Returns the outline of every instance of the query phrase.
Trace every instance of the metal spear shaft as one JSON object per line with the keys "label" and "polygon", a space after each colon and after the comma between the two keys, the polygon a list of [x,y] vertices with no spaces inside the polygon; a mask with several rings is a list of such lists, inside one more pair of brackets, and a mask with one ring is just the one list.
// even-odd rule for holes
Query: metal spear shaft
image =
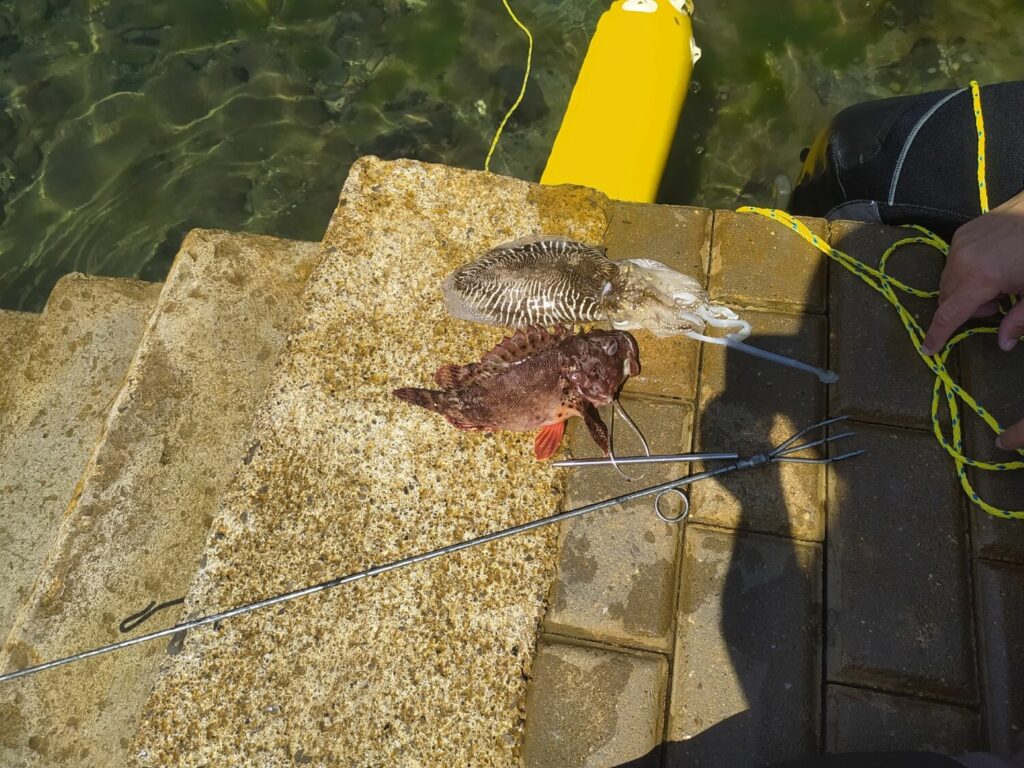
{"label": "metal spear shaft", "polygon": [[[483,544],[527,532],[555,523],[583,516],[589,513],[650,496],[678,490],[695,482],[730,472],[782,460],[794,460],[784,458],[788,453],[822,444],[836,438],[828,438],[809,444],[788,448],[798,437],[811,430],[839,420],[831,419],[806,428],[774,451],[734,462],[714,469],[686,476],[508,528],[373,567],[359,572],[337,577],[317,584],[242,605],[142,635],[0,675],[0,683],[6,682],[85,659],[109,653],[138,644],[210,624],[292,600],[325,591],[333,588]],[[817,463],[829,463],[860,455],[861,450],[830,459],[804,459]],[[669,522],[682,522],[686,517],[685,511],[676,518],[665,518],[656,507],[660,518]]]}

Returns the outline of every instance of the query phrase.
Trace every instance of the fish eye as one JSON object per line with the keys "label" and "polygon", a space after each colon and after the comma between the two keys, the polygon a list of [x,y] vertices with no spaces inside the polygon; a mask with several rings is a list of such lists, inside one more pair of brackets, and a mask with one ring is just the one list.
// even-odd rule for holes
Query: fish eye
{"label": "fish eye", "polygon": [[618,350],[618,342],[613,339],[604,342],[604,348],[607,355],[612,356],[616,354]]}

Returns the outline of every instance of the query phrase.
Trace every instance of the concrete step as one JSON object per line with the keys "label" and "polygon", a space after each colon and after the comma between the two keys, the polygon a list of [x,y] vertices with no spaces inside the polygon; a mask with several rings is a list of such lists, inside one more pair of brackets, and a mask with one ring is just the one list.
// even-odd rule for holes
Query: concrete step
{"label": "concrete step", "polygon": [[[245,456],[244,438],[268,383],[320,244],[197,229],[184,240],[124,386],[114,404],[106,431],[85,471],[46,566],[9,637],[0,668],[19,667],[121,639],[117,624],[152,601],[160,602],[183,596],[197,568],[208,530],[223,490]],[[166,643],[154,643],[20,680],[0,690],[0,710],[9,724],[0,752],[2,765],[47,766],[121,766],[159,665],[166,657]],[[174,623],[180,607],[155,616],[141,631]]]}
{"label": "concrete step", "polygon": [[[407,161],[385,162],[365,157],[353,166],[325,239],[324,259],[310,280],[298,321],[254,423],[247,460],[228,491],[213,526],[204,566],[189,592],[185,614],[198,616],[553,513],[561,503],[559,475],[532,457],[532,434],[459,432],[434,414],[409,407],[390,395],[394,387],[427,383],[440,363],[472,360],[502,337],[502,331],[448,318],[438,288],[446,273],[498,243],[529,234],[556,233],[598,243],[607,227],[607,199],[587,189],[537,186],[504,177]],[[555,531],[544,529],[379,576],[331,592],[189,632],[160,675],[130,754],[137,765],[518,765],[525,683],[555,562]]]}
{"label": "concrete step", "polygon": [[8,408],[7,391],[8,383],[21,358],[25,355],[35,335],[35,330],[39,315],[32,313],[4,310],[0,310],[0,414]]}
{"label": "concrete step", "polygon": [[7,407],[0,412],[0,637],[7,636],[16,607],[23,601],[38,574],[90,454],[102,432],[111,402],[120,388],[161,287],[132,280],[88,277],[72,273],[57,283],[41,316],[35,322],[35,338],[9,371]]}

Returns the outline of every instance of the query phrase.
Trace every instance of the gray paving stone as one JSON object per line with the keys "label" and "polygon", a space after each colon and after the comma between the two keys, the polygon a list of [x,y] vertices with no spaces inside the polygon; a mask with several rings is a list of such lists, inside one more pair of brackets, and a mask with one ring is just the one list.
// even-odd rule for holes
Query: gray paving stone
{"label": "gray paving stone", "polygon": [[1024,593],[1024,569],[1017,566],[980,561],[977,566],[979,631],[985,696],[984,710],[987,714],[988,741],[993,752],[1004,755],[1010,754],[1015,740],[1019,740],[1024,729],[1024,603],[1021,598]]}
{"label": "gray paving stone", "polygon": [[[830,363],[841,379],[830,390],[830,414],[842,413],[868,421],[924,428],[929,426],[933,376],[914,348],[896,312],[883,297],[841,266],[834,264],[829,269],[830,311]],[[907,234],[897,228],[850,222],[832,222],[831,241],[833,246],[876,268],[883,250]],[[943,260],[933,249],[922,245],[912,245],[900,249],[890,260],[889,272],[910,285],[928,290],[937,288]],[[922,327],[926,328],[936,305],[934,301],[898,294]],[[946,364],[955,372],[957,364],[955,351]]]}
{"label": "gray paving stone", "polygon": [[[711,238],[712,213],[709,209],[617,202],[612,204],[609,226],[604,241],[610,258],[647,258],[654,259],[695,278],[705,285]],[[635,333],[641,348],[641,374],[630,380],[626,391],[692,400],[695,396],[698,360],[698,343],[686,338],[658,338],[644,330]]]}
{"label": "gray paving stone", "polygon": [[[554,585],[545,624],[549,631],[669,652],[675,600],[675,567],[681,528],[658,520],[650,498],[573,520],[562,524],[558,575]],[[623,470],[636,478],[643,472],[643,479],[630,483],[608,467],[569,470],[566,507],[570,509],[687,474],[687,465],[654,465],[645,468],[629,467]],[[693,408],[681,403],[624,399],[625,407],[644,434],[653,453],[679,453],[689,449]],[[577,420],[572,430],[573,456],[581,457],[599,454],[582,423]],[[619,422],[615,432],[616,452],[621,455],[641,454],[637,439]],[[665,497],[663,508],[675,514],[679,503],[669,507],[673,497]]]}
{"label": "gray paving stone", "polygon": [[705,208],[622,202],[612,202],[608,229],[604,239],[610,259],[644,258],[657,260],[706,284],[708,259],[710,252],[712,220],[712,211]]}
{"label": "gray paving stone", "polygon": [[738,534],[692,525],[686,531],[666,749],[666,766],[747,766],[754,755],[760,765],[808,754],[817,750],[820,705],[821,579],[821,551],[818,545],[755,534]]}
{"label": "gray paving stone", "polygon": [[527,691],[523,762],[526,768],[602,768],[629,762],[630,768],[654,768],[658,765],[656,749],[660,741],[668,664],[662,656],[629,654],[600,649],[545,642],[539,645]]}
{"label": "gray paving stone", "polygon": [[978,714],[967,708],[836,685],[827,685],[826,752],[878,751],[929,751],[953,755],[981,749]]}
{"label": "gray paving stone", "polygon": [[624,391],[629,393],[667,397],[692,401],[696,395],[700,355],[699,342],[685,337],[658,338],[648,331],[631,331],[637,340],[640,350],[641,373],[627,381]]}
{"label": "gray paving stone", "polygon": [[967,702],[976,699],[967,549],[963,503],[949,459],[930,435],[916,431],[856,424],[857,438],[850,443],[867,449],[866,455],[830,468],[828,539],[828,680],[868,686],[899,692],[920,693]]}
{"label": "gray paving stone", "polygon": [[[960,344],[964,387],[1006,427],[1024,416],[1024,389],[1019,385],[1024,378],[1024,347],[1007,354],[999,350],[994,336],[980,335],[967,340]],[[1024,520],[996,518],[973,504],[969,508],[971,521],[972,543],[976,554],[987,558],[1024,563]],[[1024,471],[993,472],[969,467],[968,477],[976,492],[987,502],[1005,510],[1024,510]],[[995,433],[968,409],[963,416],[967,454],[973,458],[995,462],[1024,459],[1018,455],[997,449],[994,444]]]}
{"label": "gray paving stone", "polygon": [[[825,416],[825,390],[815,376],[715,346],[706,346],[703,355],[699,426],[695,441],[698,450],[760,452],[785,439],[796,430]],[[719,526],[777,533],[820,542],[824,535],[825,474],[820,466],[791,464],[737,473],[695,484],[691,492],[693,520]],[[755,329],[751,344],[817,364],[825,363],[825,318],[748,311],[747,316]]]}
{"label": "gray paving stone", "polygon": [[[709,289],[713,297],[735,307],[756,307],[787,312],[807,311],[821,313],[825,311],[825,256],[782,224],[756,214],[740,214],[728,211],[716,211],[712,244]],[[813,232],[823,238],[828,237],[825,220],[799,217]]]}

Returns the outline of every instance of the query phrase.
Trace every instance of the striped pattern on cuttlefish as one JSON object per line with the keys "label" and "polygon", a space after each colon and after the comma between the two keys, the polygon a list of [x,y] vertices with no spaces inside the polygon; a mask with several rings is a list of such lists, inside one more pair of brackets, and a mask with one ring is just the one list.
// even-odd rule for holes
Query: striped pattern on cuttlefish
{"label": "striped pattern on cuttlefish", "polygon": [[392,393],[405,401],[441,414],[458,429],[493,431],[502,430],[525,431],[539,430],[534,445],[535,458],[547,459],[557,451],[562,440],[566,421],[573,416],[581,416],[595,442],[607,457],[609,450],[608,431],[596,408],[611,403],[627,378],[640,372],[639,352],[636,340],[628,332],[598,330],[577,334],[560,325],[549,331],[537,326],[530,326],[504,339],[477,362],[464,365],[443,365],[433,376],[440,389],[400,388]]}

